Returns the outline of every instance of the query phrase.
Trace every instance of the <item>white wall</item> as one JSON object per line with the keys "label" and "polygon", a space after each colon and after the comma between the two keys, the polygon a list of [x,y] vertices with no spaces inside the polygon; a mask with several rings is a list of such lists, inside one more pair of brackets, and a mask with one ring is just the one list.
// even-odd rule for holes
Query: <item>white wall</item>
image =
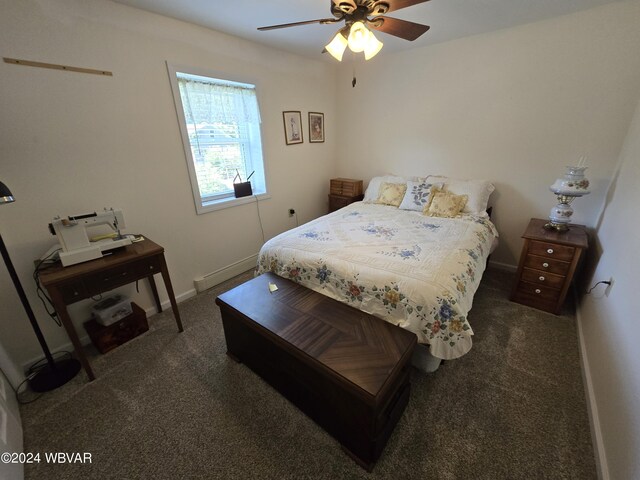
{"label": "white wall", "polygon": [[608,466],[608,475],[604,477],[619,480],[640,479],[640,416],[640,339],[637,280],[640,269],[640,228],[637,211],[640,199],[640,104],[639,103],[621,155],[619,167],[609,192],[601,221],[595,235],[596,243],[591,261],[595,266],[590,284],[613,277],[614,283],[607,297],[604,285],[599,286],[589,295],[584,296],[578,310],[581,341],[588,369],[585,373],[594,399],[592,410],[599,422],[595,437],[601,439],[603,448],[599,455],[603,464]]}
{"label": "white wall", "polygon": [[[587,153],[594,193],[575,202],[575,220],[596,227],[600,243],[593,281],[615,277],[615,286],[608,298],[585,297],[580,309],[582,338],[590,369],[587,373],[595,400],[611,479],[639,477],[640,426],[635,414],[640,406],[638,339],[632,275],[638,271],[638,228],[635,220],[640,149],[640,106],[628,134],[640,87],[640,2],[621,2],[567,16],[397,54],[380,55],[372,62],[357,65],[358,86],[351,89],[352,65],[344,64],[337,73],[331,65],[297,57],[209,30],[102,0],[0,0],[0,42],[3,56],[111,70],[112,78],[0,64],[0,179],[11,187],[18,202],[0,208],[0,229],[51,347],[67,343],[66,334],[49,321],[33,291],[30,263],[54,241],[45,228],[54,215],[80,213],[108,206],[123,207],[130,232],[142,232],[164,246],[176,293],[189,293],[194,278],[256,253],[262,242],[254,204],[196,216],[164,61],[254,77],[260,88],[265,154],[272,198],[260,204],[267,238],[295,225],[286,210],[295,207],[302,222],[326,212],[327,179],[338,174],[367,180],[378,173],[435,174],[491,179],[496,185],[494,218],[503,237],[494,260],[515,265],[521,245],[520,236],[530,216],[545,217],[554,200],[547,188],[565,165]],[[0,263],[0,338],[11,359],[19,365],[41,353],[4,266]],[[281,111],[303,110],[324,112],[327,131],[325,144],[284,146]],[[620,175],[612,190],[608,187],[620,158]],[[144,307],[152,306],[147,294],[133,296]],[[77,323],[82,322],[85,307],[73,309]],[[600,213],[606,198],[608,203],[600,224]]]}
{"label": "white wall", "polygon": [[[328,179],[335,173],[336,134],[335,69],[331,64],[309,60],[199,27],[104,0],[0,0],[0,41],[3,56],[113,71],[113,77],[73,73],[0,63],[0,179],[11,188],[17,202],[0,208],[0,229],[51,349],[68,342],[67,335],[48,318],[33,292],[32,260],[39,257],[55,240],[46,229],[53,216],[77,214],[113,206],[123,208],[128,232],[141,232],[164,247],[176,294],[192,291],[193,279],[256,253],[263,242],[255,203],[201,215],[196,215],[165,61],[224,72],[231,80],[236,75],[256,79],[263,122],[264,154],[271,198],[259,203],[266,239],[296,225],[287,208],[296,208],[301,223],[327,212]],[[11,358],[19,364],[42,354],[5,269],[0,264],[0,337]],[[326,143],[285,146],[282,110],[302,110],[307,140],[307,111],[325,112]],[[72,310],[81,335],[86,306]],[[147,293],[133,297],[143,308],[153,305]]]}
{"label": "white wall", "polygon": [[339,175],[368,179],[375,175],[387,172],[411,175],[442,174],[463,178],[485,178],[494,182],[496,189],[491,201],[494,206],[494,218],[501,236],[501,244],[492,258],[496,262],[517,265],[522,243],[520,237],[531,217],[545,218],[556,200],[547,188],[564,170],[565,165],[576,163],[581,155],[589,155],[587,175],[592,182],[593,194],[575,201],[574,222],[594,226],[634,108],[640,85],[640,2],[620,2],[570,15],[391,55],[381,55],[373,61],[356,65],[357,87],[351,88],[353,65],[344,65],[339,72],[339,102],[346,106],[340,113],[340,142]]}

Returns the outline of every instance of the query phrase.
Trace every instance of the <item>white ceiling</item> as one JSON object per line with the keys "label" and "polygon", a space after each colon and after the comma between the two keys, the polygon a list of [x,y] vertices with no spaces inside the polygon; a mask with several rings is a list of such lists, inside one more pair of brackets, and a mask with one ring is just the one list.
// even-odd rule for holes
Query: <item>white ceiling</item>
{"label": "white ceiling", "polygon": [[[311,58],[331,60],[328,55],[320,55],[324,45],[329,42],[338,29],[338,25],[323,25],[315,24],[262,32],[256,31],[257,27],[331,17],[330,10],[331,0],[126,0],[113,0],[113,1],[189,22]],[[418,47],[540,20],[574,12],[609,3],[616,0],[430,0],[430,1],[394,12],[389,16],[432,26],[429,31],[413,42],[376,32],[376,36],[385,44],[382,53]]]}

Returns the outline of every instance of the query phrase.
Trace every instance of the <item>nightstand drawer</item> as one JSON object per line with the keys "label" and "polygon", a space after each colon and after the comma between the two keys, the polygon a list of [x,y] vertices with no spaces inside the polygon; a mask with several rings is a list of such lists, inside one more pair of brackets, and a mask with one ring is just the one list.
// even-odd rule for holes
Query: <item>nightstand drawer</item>
{"label": "nightstand drawer", "polygon": [[523,281],[520,281],[518,285],[518,294],[527,298],[535,300],[554,302],[557,301],[560,296],[560,290],[555,289],[548,287]]}
{"label": "nightstand drawer", "polygon": [[539,270],[535,270],[528,268],[524,268],[522,274],[521,279],[527,282],[543,285],[548,287],[560,289],[563,287],[566,277],[564,276],[558,275],[544,271]]}
{"label": "nightstand drawer", "polygon": [[363,199],[363,195],[353,196],[351,197],[347,196],[329,195],[329,196],[329,213],[333,212],[348,205],[357,201],[361,201]]}
{"label": "nightstand drawer", "polygon": [[330,195],[329,197],[330,211],[334,211],[338,209],[342,208],[350,204],[352,199],[349,197],[338,196],[334,195]]}
{"label": "nightstand drawer", "polygon": [[548,272],[561,275],[566,275],[570,268],[570,263],[549,258],[528,254],[524,263],[524,267],[534,269],[545,272]]}
{"label": "nightstand drawer", "polygon": [[551,258],[559,260],[568,261],[572,260],[576,249],[573,247],[538,241],[532,240],[530,243],[528,253]]}

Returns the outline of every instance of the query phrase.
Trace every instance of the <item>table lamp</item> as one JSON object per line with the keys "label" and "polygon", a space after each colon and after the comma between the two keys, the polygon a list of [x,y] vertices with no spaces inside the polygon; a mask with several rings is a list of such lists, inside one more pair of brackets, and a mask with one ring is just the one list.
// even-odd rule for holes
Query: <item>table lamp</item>
{"label": "table lamp", "polygon": [[[34,374],[28,381],[32,390],[36,392],[46,392],[57,388],[65,384],[75,376],[80,370],[80,363],[76,360],[72,358],[54,359],[47,345],[18,277],[10,258],[4,242],[0,234],[0,249],[3,259],[25,310],[47,360],[47,363]],[[15,201],[13,196],[9,188],[4,183],[0,182],[0,205],[11,203]]]}
{"label": "table lamp", "polygon": [[584,172],[588,167],[580,164],[577,166],[566,166],[566,171],[563,177],[559,178],[551,185],[550,190],[556,195],[558,203],[551,209],[548,223],[544,225],[545,229],[561,232],[565,232],[569,230],[569,226],[573,212],[571,204],[574,199],[590,193],[589,187],[590,183],[588,179],[584,177]]}

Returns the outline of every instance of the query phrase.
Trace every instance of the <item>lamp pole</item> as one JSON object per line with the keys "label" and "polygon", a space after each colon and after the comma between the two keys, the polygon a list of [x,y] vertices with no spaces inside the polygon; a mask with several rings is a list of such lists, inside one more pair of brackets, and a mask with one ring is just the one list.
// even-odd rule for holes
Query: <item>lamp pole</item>
{"label": "lamp pole", "polygon": [[[14,267],[1,234],[0,236],[0,251],[3,259],[29,320],[47,360],[47,365],[43,366],[28,382],[32,390],[39,392],[43,392],[55,389],[63,385],[73,378],[78,372],[80,368],[80,363],[76,360],[71,358],[67,359],[54,360],[39,326]],[[11,203],[14,201],[13,197],[9,189],[0,181],[0,204]]]}

